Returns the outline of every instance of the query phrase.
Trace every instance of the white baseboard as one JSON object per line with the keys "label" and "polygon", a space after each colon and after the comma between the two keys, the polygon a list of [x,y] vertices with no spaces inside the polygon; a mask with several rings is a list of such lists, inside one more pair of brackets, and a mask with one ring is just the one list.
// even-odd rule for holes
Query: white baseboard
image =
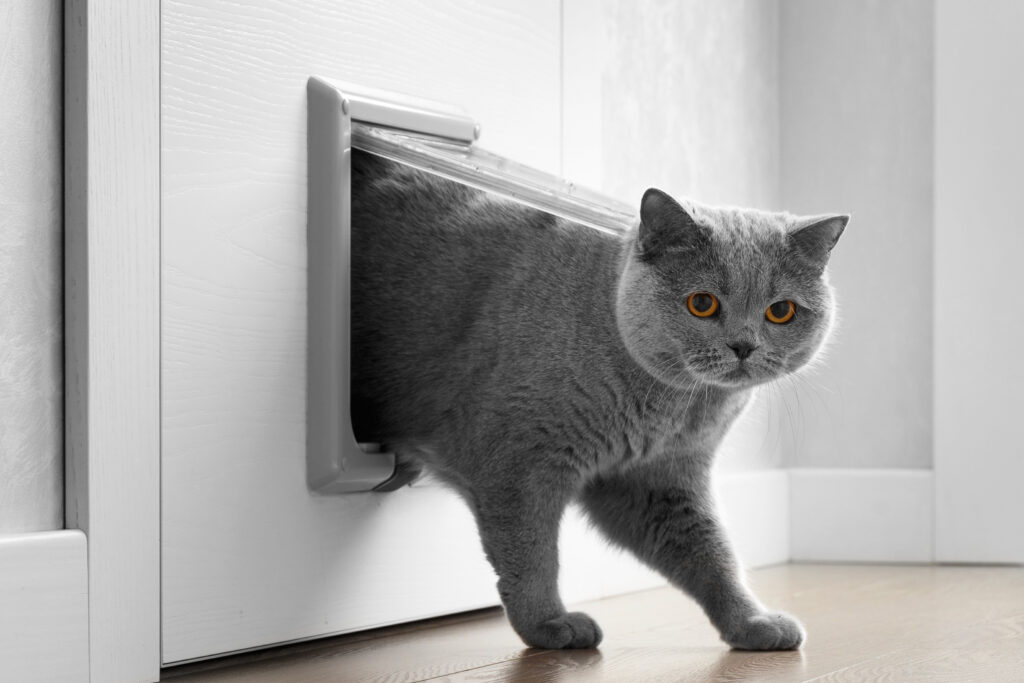
{"label": "white baseboard", "polygon": [[795,561],[812,561],[912,563],[933,561],[933,474],[930,470],[883,469],[790,469],[790,514],[791,558]]}
{"label": "white baseboard", "polygon": [[714,487],[720,515],[728,531],[730,539],[744,567],[748,569],[787,562],[790,558],[790,496],[788,471],[783,468],[745,471],[719,472],[714,473]]}
{"label": "white baseboard", "polygon": [[89,681],[88,594],[86,538],[82,531],[69,530],[22,534],[0,535],[0,680],[30,682]]}
{"label": "white baseboard", "polygon": [[595,599],[652,588],[667,583],[664,578],[638,561],[631,553],[611,545],[595,527],[591,526],[582,512],[576,505],[571,505],[563,519],[560,537],[560,589],[566,602],[572,603]]}

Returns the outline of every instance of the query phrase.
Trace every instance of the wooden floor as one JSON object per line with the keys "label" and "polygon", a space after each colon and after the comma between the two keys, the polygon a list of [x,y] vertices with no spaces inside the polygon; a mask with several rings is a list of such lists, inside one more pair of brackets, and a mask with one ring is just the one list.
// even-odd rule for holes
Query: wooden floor
{"label": "wooden floor", "polygon": [[417,681],[810,681],[1024,681],[1024,567],[786,565],[751,571],[750,583],[766,604],[799,616],[810,636],[801,651],[772,654],[728,651],[694,603],[672,589],[657,589],[579,605],[601,623],[606,638],[598,651],[546,651],[525,649],[496,609],[345,636],[165,670],[164,680],[199,682],[292,683],[338,681],[410,682]]}

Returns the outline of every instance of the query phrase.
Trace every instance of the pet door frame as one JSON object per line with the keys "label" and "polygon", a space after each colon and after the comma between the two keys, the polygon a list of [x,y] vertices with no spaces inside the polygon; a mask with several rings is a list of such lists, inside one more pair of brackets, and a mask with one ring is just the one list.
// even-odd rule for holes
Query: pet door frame
{"label": "pet door frame", "polygon": [[396,474],[394,454],[383,452],[378,444],[357,443],[351,423],[351,304],[351,149],[360,149],[613,234],[624,234],[637,221],[633,207],[475,146],[481,126],[458,107],[313,77],[308,79],[308,230],[307,483],[311,490],[325,495],[385,489]]}

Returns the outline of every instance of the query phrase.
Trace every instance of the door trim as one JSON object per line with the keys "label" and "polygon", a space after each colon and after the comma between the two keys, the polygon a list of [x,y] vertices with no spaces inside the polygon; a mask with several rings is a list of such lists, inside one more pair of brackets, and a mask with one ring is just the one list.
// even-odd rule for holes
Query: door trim
{"label": "door trim", "polygon": [[85,535],[79,530],[51,531],[0,535],[0,637],[0,660],[5,681],[80,681],[88,678],[89,662],[88,637],[87,548]]}
{"label": "door trim", "polygon": [[158,681],[160,674],[160,0],[69,0],[65,8],[65,198],[66,526],[83,530],[88,538],[89,663],[91,681]]}

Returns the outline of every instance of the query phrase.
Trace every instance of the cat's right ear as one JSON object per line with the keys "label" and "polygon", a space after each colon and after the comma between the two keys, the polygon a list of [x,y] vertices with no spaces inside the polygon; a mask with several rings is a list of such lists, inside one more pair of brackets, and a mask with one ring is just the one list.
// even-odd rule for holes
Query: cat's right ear
{"label": "cat's right ear", "polygon": [[695,248],[702,244],[703,238],[702,231],[689,213],[677,202],[666,193],[655,188],[650,188],[645,193],[641,201],[637,248],[639,255],[645,260],[656,258],[671,248]]}

